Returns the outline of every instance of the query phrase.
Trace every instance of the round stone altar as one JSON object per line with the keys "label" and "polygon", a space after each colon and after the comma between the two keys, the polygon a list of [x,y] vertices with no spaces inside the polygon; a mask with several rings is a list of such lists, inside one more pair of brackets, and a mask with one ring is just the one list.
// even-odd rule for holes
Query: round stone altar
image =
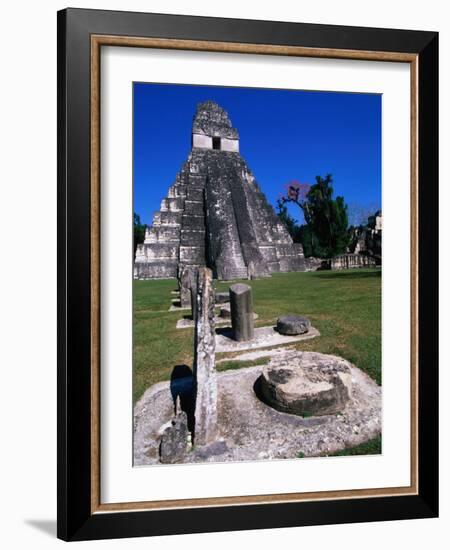
{"label": "round stone altar", "polygon": [[277,318],[277,330],[280,334],[287,335],[296,335],[303,334],[308,332],[311,326],[310,320],[305,317],[292,315],[285,315]]}
{"label": "round stone altar", "polygon": [[351,365],[343,359],[328,355],[318,354],[303,354],[284,364],[275,364],[271,363],[263,368],[257,387],[258,392],[262,400],[279,411],[304,416],[317,416],[335,414],[342,411],[351,397]]}

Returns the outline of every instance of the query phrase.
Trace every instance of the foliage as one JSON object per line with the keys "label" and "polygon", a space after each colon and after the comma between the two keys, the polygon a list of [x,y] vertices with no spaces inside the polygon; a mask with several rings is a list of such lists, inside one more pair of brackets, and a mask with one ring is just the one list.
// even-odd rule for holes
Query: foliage
{"label": "foliage", "polygon": [[318,176],[316,178],[316,184],[312,185],[309,191],[303,208],[306,221],[317,239],[317,249],[320,257],[332,257],[345,252],[349,241],[347,207],[344,201],[343,197],[339,196],[333,199],[332,177],[329,173],[325,178]]}
{"label": "foliage", "polygon": [[137,245],[143,243],[145,238],[145,233],[147,226],[146,224],[142,224],[140,216],[138,214],[134,213],[134,256],[136,253]]}
{"label": "foliage", "polygon": [[333,197],[332,177],[329,173],[325,178],[316,175],[316,183],[312,185],[304,184],[294,181],[287,184],[287,194],[279,199],[279,204],[284,205],[288,202],[292,202],[298,205],[302,210],[308,229],[304,229],[298,236],[304,247],[306,256],[332,257],[346,252],[349,241],[347,206],[342,196]]}
{"label": "foliage", "polygon": [[284,225],[288,231],[294,242],[298,243],[301,242],[300,232],[302,226],[299,226],[296,221],[289,213],[286,204],[282,202],[282,199],[278,199],[277,204],[277,214],[281,221]]}
{"label": "foliage", "polygon": [[320,256],[319,251],[317,245],[317,239],[311,226],[303,224],[299,229],[299,240],[302,244],[305,257],[316,257]]}

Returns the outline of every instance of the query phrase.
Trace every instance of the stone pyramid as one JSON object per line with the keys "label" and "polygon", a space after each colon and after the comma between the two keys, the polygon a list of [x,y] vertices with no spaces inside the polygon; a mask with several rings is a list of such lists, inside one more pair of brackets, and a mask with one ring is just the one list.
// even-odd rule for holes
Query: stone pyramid
{"label": "stone pyramid", "polygon": [[274,272],[306,271],[302,245],[295,244],[258,185],[246,162],[239,153],[239,137],[226,112],[214,101],[206,101],[198,105],[192,127],[192,148],[187,160],[183,165],[174,182],[169,188],[167,197],[162,200],[160,210],[154,214],[152,226],[147,229],[144,243],[138,246],[134,266],[134,278],[139,279],[168,278],[177,277],[180,267],[185,265],[206,266],[211,268],[215,278],[225,280],[270,276]]}

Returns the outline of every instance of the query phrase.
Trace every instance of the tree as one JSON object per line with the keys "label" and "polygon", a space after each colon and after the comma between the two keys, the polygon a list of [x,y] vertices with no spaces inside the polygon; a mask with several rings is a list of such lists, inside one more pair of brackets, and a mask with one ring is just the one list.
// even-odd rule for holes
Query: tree
{"label": "tree", "polygon": [[287,187],[287,194],[280,199],[283,206],[287,202],[293,202],[301,208],[308,228],[302,231],[302,244],[312,255],[322,257],[332,257],[345,252],[349,241],[347,206],[341,196],[333,198],[332,175],[328,174],[325,178],[316,175],[316,183],[312,185],[291,182]]}
{"label": "tree", "polygon": [[145,233],[147,226],[146,224],[142,224],[141,221],[140,216],[136,213],[134,213],[134,254],[136,254],[137,245],[143,243],[145,238]]}
{"label": "tree", "polygon": [[282,202],[282,199],[277,199],[277,207],[278,211],[277,214],[281,221],[288,231],[294,242],[301,242],[299,234],[301,226],[298,225],[296,221],[289,213],[286,204]]}

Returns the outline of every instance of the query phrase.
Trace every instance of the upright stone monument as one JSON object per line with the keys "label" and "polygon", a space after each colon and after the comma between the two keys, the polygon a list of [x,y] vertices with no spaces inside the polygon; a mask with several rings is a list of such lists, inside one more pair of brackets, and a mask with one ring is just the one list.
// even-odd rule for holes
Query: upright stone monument
{"label": "upright stone monument", "polygon": [[195,329],[194,354],[194,387],[196,392],[195,413],[195,424],[194,441],[195,445],[206,445],[216,440],[217,434],[217,384],[215,362],[215,328],[214,313],[215,297],[212,282],[212,271],[207,268],[200,268],[198,272],[197,291],[197,311]]}
{"label": "upright stone monument", "polygon": [[179,278],[180,300],[180,304],[182,308],[191,307],[192,302],[191,299],[191,293],[192,289],[196,287],[197,270],[198,269],[194,266],[181,265],[179,271]]}
{"label": "upright stone monument", "polygon": [[144,243],[138,246],[135,259],[134,276],[138,279],[167,278],[176,277],[180,267],[186,265],[211,267],[214,278],[226,280],[267,276],[274,272],[306,271],[302,245],[295,244],[258,185],[246,162],[239,152],[239,137],[226,112],[215,102],[207,101],[198,105],[192,128],[192,149],[189,156],[161,204],[160,210],[154,214],[152,226],[147,229]]}
{"label": "upright stone monument", "polygon": [[252,295],[252,288],[248,285],[240,283],[231,286],[229,290],[232,326],[234,339],[237,341],[247,341],[253,339],[254,335],[254,321]]}

